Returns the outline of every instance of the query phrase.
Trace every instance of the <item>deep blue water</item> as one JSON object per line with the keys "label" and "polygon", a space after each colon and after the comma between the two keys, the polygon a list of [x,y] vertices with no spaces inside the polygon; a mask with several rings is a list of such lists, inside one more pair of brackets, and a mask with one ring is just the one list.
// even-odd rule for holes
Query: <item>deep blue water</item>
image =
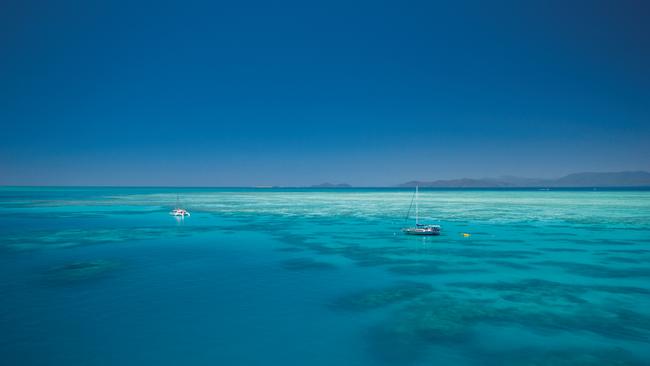
{"label": "deep blue water", "polygon": [[[425,221],[443,225],[443,236],[422,238],[400,235],[399,228],[413,222],[404,220],[413,192],[405,189],[333,189],[73,188],[0,188],[0,356],[2,365],[336,365],[650,365],[650,192],[646,190],[429,190],[420,193],[420,211]],[[180,221],[168,215],[178,195],[192,216]]]}

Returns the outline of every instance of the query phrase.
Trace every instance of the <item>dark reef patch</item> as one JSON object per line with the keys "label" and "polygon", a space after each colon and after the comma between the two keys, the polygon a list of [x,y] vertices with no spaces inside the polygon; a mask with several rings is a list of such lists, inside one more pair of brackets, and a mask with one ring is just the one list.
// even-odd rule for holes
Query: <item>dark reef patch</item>
{"label": "dark reef patch", "polygon": [[[603,292],[617,294],[650,294],[650,289],[638,287],[626,286],[594,285],[579,285],[556,282],[539,279],[528,279],[516,282],[456,282],[448,284],[451,287],[457,287],[473,289],[483,289],[501,292],[511,292],[535,294],[540,297],[559,298],[576,296],[588,292]],[[534,303],[538,303],[539,299],[535,299]],[[579,303],[585,302],[583,301],[576,301]]]}
{"label": "dark reef patch", "polygon": [[491,258],[500,259],[507,258],[526,259],[535,256],[539,255],[540,253],[536,251],[524,250],[492,250],[470,249],[465,249],[461,250],[449,251],[451,255],[452,254],[456,256],[474,258]]}
{"label": "dark reef patch", "polygon": [[[378,255],[380,256],[369,256],[366,258],[355,258],[357,265],[364,267],[369,267],[389,265],[416,265],[421,264],[421,261],[402,258],[391,258],[384,256]],[[443,262],[437,261],[427,261],[427,265],[437,265]],[[351,259],[349,256],[345,256]]]}
{"label": "dark reef patch", "polygon": [[537,229],[538,227],[533,225],[527,224],[511,224],[507,226],[511,228],[522,229]]}
{"label": "dark reef patch", "polygon": [[487,366],[518,366],[522,365],[537,366],[620,366],[629,366],[644,365],[643,362],[635,357],[630,353],[620,348],[603,349],[601,348],[576,348],[569,347],[562,349],[555,350],[551,349],[533,348],[528,347],[516,350],[510,350],[506,352],[480,352],[481,364]]}
{"label": "dark reef patch", "polygon": [[416,263],[392,266],[388,267],[388,271],[397,274],[411,276],[458,273],[465,273],[486,272],[482,269],[472,268],[456,268],[442,267],[436,262],[429,263],[425,262]]}
{"label": "dark reef patch", "polygon": [[605,250],[599,251],[599,254],[617,253],[630,254],[650,254],[650,250],[646,249],[607,249],[609,250]]}
{"label": "dark reef patch", "polygon": [[[408,364],[420,362],[431,346],[461,343],[471,345],[478,324],[523,328],[545,336],[552,336],[559,333],[569,333],[579,337],[590,333],[614,340],[644,342],[650,341],[650,317],[636,311],[593,304],[581,297],[591,292],[606,292],[616,294],[649,294],[650,290],[642,288],[611,286],[592,286],[568,284],[536,279],[514,282],[461,282],[450,284],[451,291],[444,295],[429,293],[415,298],[394,309],[384,321],[370,328],[367,339],[370,352],[380,361],[392,364]],[[530,356],[506,353],[497,357],[508,357],[503,364],[555,365],[562,356],[554,351],[541,350]],[[609,353],[573,352],[569,364],[611,364],[616,358]],[[632,365],[639,364],[625,354],[620,364]],[[465,288],[484,291],[461,292],[451,296],[455,288]],[[496,358],[489,358],[489,364],[499,364]],[[492,294],[492,298],[484,298],[485,289]],[[481,292],[482,299],[470,296]]]}
{"label": "dark reef patch", "polygon": [[295,271],[314,270],[329,270],[338,268],[336,266],[330,263],[318,261],[314,260],[310,258],[299,258],[295,259],[292,259],[282,262],[282,267],[287,270]]}
{"label": "dark reef patch", "polygon": [[555,237],[578,236],[578,234],[570,232],[536,232],[532,234],[538,236],[551,237]]}
{"label": "dark reef patch", "polygon": [[619,240],[607,239],[600,239],[602,240],[597,240],[593,242],[597,244],[616,245],[635,245],[635,243],[628,241]]}
{"label": "dark reef patch", "polygon": [[574,253],[587,252],[589,251],[584,249],[570,248],[564,248],[554,247],[552,248],[541,248],[542,251],[555,252],[565,252]]}
{"label": "dark reef patch", "polygon": [[539,279],[530,279],[517,282],[496,282],[492,283],[470,282],[459,282],[450,284],[451,287],[459,287],[473,289],[487,289],[498,293],[501,298],[508,301],[517,303],[561,306],[565,303],[580,304],[587,302],[577,295],[587,292],[583,288]]}
{"label": "dark reef patch", "polygon": [[385,321],[369,329],[367,337],[369,353],[380,363],[399,365],[408,365],[419,361],[426,355],[427,347],[431,345],[466,343],[472,336],[472,327],[480,321],[492,317],[493,309],[478,301],[465,301],[443,296],[444,297],[423,296],[394,311],[392,315]]}
{"label": "dark reef patch", "polygon": [[[531,297],[522,298],[526,303],[518,303],[514,306],[499,306],[503,301],[485,300],[445,296],[435,296],[431,294],[419,297],[394,310],[385,321],[371,328],[368,336],[369,350],[380,360],[390,360],[394,363],[409,364],[421,358],[426,352],[428,346],[459,343],[470,344],[477,325],[481,323],[499,326],[517,326],[547,336],[554,335],[561,332],[582,336],[587,332],[611,339],[629,341],[648,342],[650,333],[650,318],[637,312],[618,309],[612,310],[587,303],[581,299],[562,292],[563,285],[545,281],[539,282],[535,280],[518,284],[500,283],[493,286],[500,289],[513,290],[512,294],[521,294],[520,289],[529,285],[540,287]],[[568,307],[563,307],[558,311],[548,310],[559,308],[546,305],[558,303],[553,297],[559,294],[568,302]],[[533,358],[542,360],[547,359],[545,355],[538,354]],[[519,364],[520,358],[515,354],[512,364]],[[604,356],[595,358],[597,361],[611,360]],[[546,303],[527,302],[541,299]]]}
{"label": "dark reef patch", "polygon": [[514,269],[527,270],[533,268],[532,266],[515,262],[510,261],[494,260],[488,260],[487,263],[493,264],[499,266],[506,267]]}
{"label": "dark reef patch", "polygon": [[98,260],[94,261],[75,262],[52,268],[44,273],[44,280],[49,283],[58,284],[69,284],[102,278],[120,266],[118,262],[103,260]]}
{"label": "dark reef patch", "polygon": [[433,291],[433,287],[427,283],[405,282],[388,287],[366,290],[343,296],[333,302],[329,307],[335,310],[354,311],[364,311],[383,307],[397,303],[406,301],[429,293]]}
{"label": "dark reef patch", "polygon": [[277,248],[276,251],[283,252],[302,252],[306,250],[307,249],[296,247],[280,247],[282,248]]}
{"label": "dark reef patch", "polygon": [[575,311],[571,312],[536,311],[519,308],[502,309],[499,316],[485,321],[497,324],[517,324],[542,334],[557,332],[569,332],[577,334],[584,332],[589,332],[612,339],[627,340],[642,342],[648,342],[650,334],[646,324],[647,320],[642,319],[642,315],[637,313],[640,317],[633,320],[628,317],[627,312],[623,313],[616,311],[611,312],[597,307],[587,305],[576,307]]}
{"label": "dark reef patch", "polygon": [[[523,243],[527,242],[525,240],[517,239],[493,239],[492,241],[499,243]],[[472,235],[474,235],[473,233]]]}
{"label": "dark reef patch", "polygon": [[91,245],[113,243],[164,238],[176,238],[189,237],[196,234],[211,232],[219,229],[205,226],[179,227],[165,227],[145,227],[110,229],[76,229],[54,230],[45,230],[37,232],[23,233],[7,236],[3,240],[2,245],[15,250],[24,250],[50,248],[62,248]]}
{"label": "dark reef patch", "polygon": [[650,277],[650,267],[638,267],[616,268],[611,268],[606,266],[562,261],[542,261],[533,263],[535,264],[560,268],[569,273],[588,277],[601,278],[619,278]]}
{"label": "dark reef patch", "polygon": [[602,259],[603,264],[604,263],[611,262],[616,263],[620,263],[637,264],[645,262],[644,260],[636,257],[616,257],[610,256]]}

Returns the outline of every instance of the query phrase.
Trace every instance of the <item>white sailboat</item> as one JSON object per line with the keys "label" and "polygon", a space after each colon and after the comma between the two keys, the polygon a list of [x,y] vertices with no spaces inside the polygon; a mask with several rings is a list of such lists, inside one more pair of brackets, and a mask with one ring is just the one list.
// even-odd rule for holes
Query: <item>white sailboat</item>
{"label": "white sailboat", "polygon": [[415,209],[416,213],[415,218],[415,227],[407,227],[402,229],[402,233],[403,232],[408,235],[420,235],[427,236],[436,235],[440,235],[441,228],[440,225],[436,225],[422,224],[419,223],[419,198],[418,196],[419,188],[416,184],[416,191],[415,189],[414,200],[413,198],[406,218],[407,220],[410,213],[410,210],[413,204],[413,200],[415,201]]}

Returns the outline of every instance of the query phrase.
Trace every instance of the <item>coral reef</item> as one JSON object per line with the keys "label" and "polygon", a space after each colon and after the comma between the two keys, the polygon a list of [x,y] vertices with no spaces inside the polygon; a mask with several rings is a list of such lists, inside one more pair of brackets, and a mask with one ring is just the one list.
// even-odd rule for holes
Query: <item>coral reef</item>
{"label": "coral reef", "polygon": [[294,271],[313,270],[325,270],[334,269],[337,267],[330,263],[318,261],[314,260],[310,258],[299,258],[295,259],[291,259],[283,262],[281,266],[285,269]]}
{"label": "coral reef", "polygon": [[393,304],[416,298],[434,291],[431,285],[423,283],[405,282],[388,287],[375,289],[371,289],[348,295],[342,297],[333,302],[330,306],[332,309],[350,311],[361,311],[384,307]]}
{"label": "coral reef", "polygon": [[114,270],[120,266],[118,262],[103,260],[95,260],[97,261],[76,262],[67,264],[53,268],[45,272],[44,276],[46,281],[52,283],[57,283],[61,284],[66,283],[73,283],[100,278]]}

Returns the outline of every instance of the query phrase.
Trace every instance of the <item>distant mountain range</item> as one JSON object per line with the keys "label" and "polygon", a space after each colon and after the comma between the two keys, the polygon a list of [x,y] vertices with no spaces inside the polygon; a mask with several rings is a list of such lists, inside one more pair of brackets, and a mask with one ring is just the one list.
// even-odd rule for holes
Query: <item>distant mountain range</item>
{"label": "distant mountain range", "polygon": [[519,187],[650,187],[650,173],[643,171],[628,171],[626,172],[612,172],[598,173],[590,172],[570,174],[557,179],[545,179],[525,178],[509,176],[505,176],[497,178],[489,178],[477,179],[467,178],[446,180],[424,181],[412,181],[404,183],[398,185],[398,187],[414,187],[417,185],[421,187],[460,188],[506,188],[510,187],[514,188]]}

